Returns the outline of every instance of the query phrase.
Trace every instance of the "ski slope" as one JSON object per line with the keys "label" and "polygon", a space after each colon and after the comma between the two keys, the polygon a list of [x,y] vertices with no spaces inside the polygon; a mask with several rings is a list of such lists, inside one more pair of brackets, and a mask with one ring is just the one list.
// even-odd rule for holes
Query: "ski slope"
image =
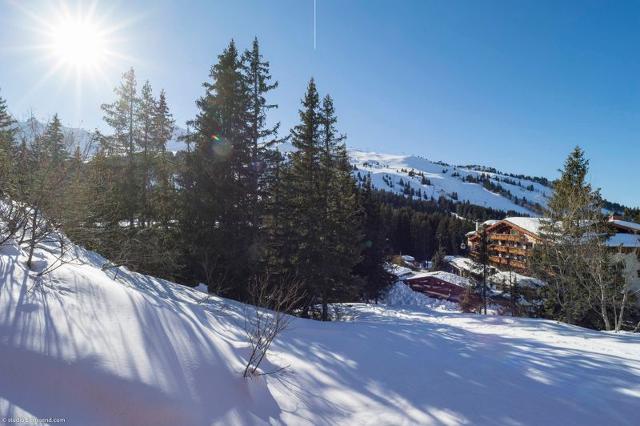
{"label": "ski slope", "polygon": [[[101,271],[105,258],[76,248],[79,260],[58,268],[39,283],[24,265],[25,255],[14,243],[0,248],[0,418],[65,418],[68,425],[252,425],[256,424],[495,425],[636,425],[640,398],[640,336],[608,334],[542,320],[489,317],[458,313],[451,304],[418,302],[400,288],[386,305],[341,305],[350,321],[324,323],[296,318],[274,346],[264,369],[287,368],[283,373],[247,380],[240,375],[249,350],[242,330],[248,306],[162,280],[120,269],[114,281],[115,270]],[[35,268],[42,269],[54,259],[46,251],[36,250]]]}
{"label": "ski slope", "polygon": [[[400,184],[400,180],[415,190],[420,189],[423,199],[432,197],[437,200],[442,197],[461,202],[467,201],[472,204],[504,211],[511,211],[536,216],[540,214],[534,209],[515,203],[515,198],[522,199],[523,197],[531,203],[545,207],[552,192],[551,188],[530,180],[513,177],[496,173],[437,163],[418,156],[374,153],[351,149],[348,153],[355,168],[354,175],[369,175],[375,188],[403,195],[404,187]],[[483,174],[488,176],[494,184],[498,184],[511,193],[512,199],[502,194],[488,190],[482,184],[463,181],[468,176],[477,178]],[[422,173],[430,184],[422,184],[422,176],[408,176],[411,170]]]}

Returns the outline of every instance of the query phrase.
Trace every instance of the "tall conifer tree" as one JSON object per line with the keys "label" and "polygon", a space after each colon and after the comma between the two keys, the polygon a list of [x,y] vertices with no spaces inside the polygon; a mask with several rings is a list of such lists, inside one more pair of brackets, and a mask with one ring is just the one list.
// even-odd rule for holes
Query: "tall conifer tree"
{"label": "tall conifer tree", "polygon": [[16,132],[16,122],[10,114],[7,107],[6,101],[0,96],[0,194],[7,190],[9,185],[9,180],[11,176],[11,168]]}
{"label": "tall conifer tree", "polygon": [[199,271],[198,276],[209,285],[210,290],[227,289],[226,294],[236,297],[246,297],[246,285],[257,264],[257,253],[251,251],[252,230],[251,219],[253,213],[251,209],[252,199],[251,185],[253,178],[250,138],[248,120],[248,90],[235,42],[231,41],[209,73],[212,81],[204,83],[206,94],[196,102],[200,112],[190,124],[194,129],[191,139],[195,144],[195,150],[189,155],[184,180],[190,187],[185,195],[184,235],[198,235],[196,241],[190,241],[191,257],[195,262],[191,267]]}
{"label": "tall conifer tree", "polygon": [[115,89],[116,99],[112,104],[103,104],[104,120],[113,129],[113,136],[109,138],[109,150],[115,153],[124,155],[126,159],[125,173],[118,183],[123,198],[121,202],[125,215],[131,229],[134,227],[136,213],[139,211],[139,204],[138,197],[140,185],[136,176],[135,152],[138,148],[138,138],[139,134],[138,117],[139,101],[135,72],[133,68],[123,74],[121,84]]}

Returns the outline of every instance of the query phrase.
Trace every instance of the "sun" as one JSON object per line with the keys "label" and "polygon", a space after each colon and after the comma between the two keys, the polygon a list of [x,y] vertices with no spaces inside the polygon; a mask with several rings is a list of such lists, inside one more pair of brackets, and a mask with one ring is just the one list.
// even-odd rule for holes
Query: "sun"
{"label": "sun", "polygon": [[107,56],[106,41],[104,33],[95,22],[85,19],[74,19],[66,18],[51,27],[51,43],[52,55],[59,60],[62,64],[76,68],[83,69],[96,68],[106,61]]}
{"label": "sun", "polygon": [[[135,29],[137,24],[146,18],[146,13],[136,14],[124,14],[120,2],[99,0],[50,0],[45,2],[27,1],[12,1],[8,3],[17,11],[16,27],[22,32],[7,46],[12,50],[23,53],[21,65],[35,68],[39,77],[21,94],[24,100],[46,89],[52,96],[65,95],[64,102],[75,103],[75,112],[78,117],[82,115],[86,98],[104,92],[106,88],[112,87],[122,71],[143,63],[139,55],[130,55],[136,45]],[[0,45],[0,54],[4,47]]]}
{"label": "sun", "polygon": [[107,45],[107,40],[104,32],[97,23],[89,19],[65,17],[58,22],[51,26],[49,37],[50,37],[50,54],[63,65],[81,70],[95,69],[105,62],[108,56]]}

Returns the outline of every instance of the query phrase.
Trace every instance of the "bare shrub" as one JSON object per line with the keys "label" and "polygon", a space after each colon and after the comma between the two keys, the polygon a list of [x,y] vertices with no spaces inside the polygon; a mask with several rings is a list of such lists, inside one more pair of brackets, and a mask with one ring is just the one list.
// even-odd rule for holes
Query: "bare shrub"
{"label": "bare shrub", "polygon": [[26,226],[27,215],[24,207],[7,199],[0,198],[0,246],[15,238],[18,234],[20,230]]}
{"label": "bare shrub", "polygon": [[285,367],[269,372],[259,372],[259,368],[273,342],[280,333],[287,329],[292,317],[286,313],[293,311],[303,298],[302,287],[298,281],[283,279],[278,280],[274,283],[267,274],[253,280],[249,287],[250,300],[253,306],[248,308],[245,312],[245,321],[244,330],[250,346],[250,355],[247,361],[243,374],[245,378],[252,376],[277,373],[287,367]]}

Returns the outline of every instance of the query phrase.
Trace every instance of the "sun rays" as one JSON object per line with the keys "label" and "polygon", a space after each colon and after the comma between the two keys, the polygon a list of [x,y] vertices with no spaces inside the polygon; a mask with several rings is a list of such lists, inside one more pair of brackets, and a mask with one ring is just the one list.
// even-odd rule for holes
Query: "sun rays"
{"label": "sun rays", "polygon": [[106,85],[111,86],[113,74],[139,62],[124,53],[130,38],[126,29],[138,20],[136,18],[118,19],[112,14],[113,10],[105,7],[108,3],[88,2],[54,1],[36,9],[25,2],[16,2],[12,5],[17,8],[25,18],[19,25],[27,36],[9,46],[5,50],[30,52],[31,64],[16,64],[16,66],[29,66],[36,65],[42,69],[41,77],[22,95],[26,99],[52,81],[57,81],[60,90],[73,90],[68,95],[75,100],[77,108],[81,108],[83,92],[89,88],[98,89]]}

